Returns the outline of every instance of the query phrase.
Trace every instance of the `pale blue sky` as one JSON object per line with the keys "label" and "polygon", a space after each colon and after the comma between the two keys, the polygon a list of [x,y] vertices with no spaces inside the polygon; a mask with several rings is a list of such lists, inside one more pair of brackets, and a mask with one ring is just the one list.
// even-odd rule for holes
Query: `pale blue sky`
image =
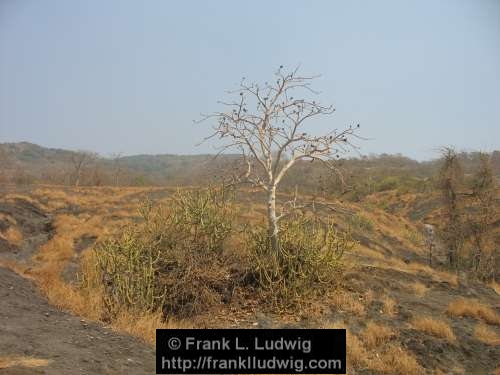
{"label": "pale blue sky", "polygon": [[361,143],[363,153],[399,152],[418,159],[434,157],[436,147],[453,144],[460,149],[500,150],[500,0],[343,1],[110,1],[0,0],[0,142],[28,141],[51,147],[92,150],[105,154],[113,152],[136,153],[199,153],[212,151],[208,146],[194,147],[206,133],[208,125],[195,125],[191,120],[199,118],[199,113],[219,110],[218,99],[224,98],[224,90],[234,87],[242,76],[261,82],[268,80],[279,65],[292,66],[301,63],[303,73],[323,74],[316,84],[322,102],[335,104],[337,111],[331,118],[308,124],[318,132],[360,122],[363,135],[374,140]]}

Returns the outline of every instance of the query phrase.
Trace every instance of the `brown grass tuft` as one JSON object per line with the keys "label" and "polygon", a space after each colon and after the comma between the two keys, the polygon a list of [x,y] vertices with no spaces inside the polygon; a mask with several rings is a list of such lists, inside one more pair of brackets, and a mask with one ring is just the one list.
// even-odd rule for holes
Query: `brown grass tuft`
{"label": "brown grass tuft", "polygon": [[347,328],[346,333],[346,360],[347,368],[361,368],[364,364],[368,355],[362,343],[357,336],[352,333]]}
{"label": "brown grass tuft", "polygon": [[23,236],[21,232],[15,227],[11,226],[4,232],[3,236],[8,242],[17,246],[21,245],[21,244],[23,240]]}
{"label": "brown grass tuft", "polygon": [[[337,328],[346,329],[346,351],[348,373],[356,373],[357,369],[367,369],[386,374],[411,375],[419,375],[425,372],[413,356],[402,348],[387,340],[395,335],[389,327],[370,322],[365,330],[361,335],[361,340],[347,328],[345,323],[334,322],[324,323],[323,328]],[[367,346],[372,345],[374,341],[379,343],[371,347]]]}
{"label": "brown grass tuft", "polygon": [[154,345],[156,341],[156,329],[191,328],[194,326],[186,321],[176,321],[174,320],[164,321],[161,312],[157,313],[139,313],[131,311],[122,311],[113,322],[112,327],[113,328],[119,331],[125,332],[142,339],[151,344]]}
{"label": "brown grass tuft", "polygon": [[424,332],[437,337],[446,339],[451,342],[456,340],[455,336],[450,326],[446,322],[428,317],[418,317],[413,319],[412,323],[411,323],[414,329]]}
{"label": "brown grass tuft", "polygon": [[464,375],[466,374],[465,370],[461,367],[455,366],[455,367],[445,369],[445,370],[440,369],[442,368],[435,368],[433,374],[436,375],[447,375],[451,374],[456,375]]}
{"label": "brown grass tuft", "polygon": [[373,290],[369,289],[370,290],[366,291],[363,298],[364,298],[364,304],[366,307],[371,305],[374,299],[374,294]]}
{"label": "brown grass tuft", "polygon": [[411,274],[413,275],[422,274],[422,273],[432,278],[434,281],[447,283],[456,288],[459,285],[458,276],[455,274],[433,268],[427,265],[420,263],[415,262],[408,264],[399,259],[394,258],[384,259],[380,261],[373,261],[374,265],[380,268],[385,269],[389,269]]}
{"label": "brown grass tuft", "polygon": [[337,322],[327,322],[321,326],[322,328],[337,329],[346,329],[346,353],[347,369],[355,369],[364,367],[366,361],[368,357],[368,354],[363,344],[359,338],[349,330],[345,323]]}
{"label": "brown grass tuft", "polygon": [[396,301],[392,298],[387,295],[386,295],[382,298],[383,308],[382,312],[390,316],[394,316],[396,313]]}
{"label": "brown grass tuft", "polygon": [[342,291],[338,291],[335,295],[332,296],[332,304],[340,310],[353,313],[356,315],[363,315],[365,312],[365,308],[364,306],[355,295]]}
{"label": "brown grass tuft", "polygon": [[475,337],[479,340],[489,345],[500,345],[500,338],[496,333],[496,332],[487,326],[481,323],[480,323],[476,325],[474,332]]}
{"label": "brown grass tuft", "polygon": [[390,346],[388,350],[384,352],[378,363],[374,369],[386,374],[411,375],[417,375],[424,374],[424,370],[413,356],[400,347]]}
{"label": "brown grass tuft", "polygon": [[20,356],[9,356],[5,357],[0,357],[0,369],[5,369],[15,367],[23,367],[32,368],[46,366],[52,361],[50,360],[37,358]]}
{"label": "brown grass tuft", "polygon": [[417,296],[422,297],[425,295],[428,290],[428,288],[423,284],[419,282],[414,282],[416,283],[411,284],[411,289]]}
{"label": "brown grass tuft", "polygon": [[487,285],[492,288],[496,293],[500,295],[500,284],[498,283],[494,280]]}
{"label": "brown grass tuft", "polygon": [[16,273],[25,278],[32,279],[34,278],[26,272],[29,268],[30,267],[25,264],[21,263],[11,259],[0,259],[0,266],[11,270]]}
{"label": "brown grass tuft", "polygon": [[367,349],[372,349],[378,347],[387,343],[389,339],[396,336],[394,332],[391,328],[384,325],[375,323],[371,321],[369,321],[365,329],[362,334],[362,338],[365,345]]}
{"label": "brown grass tuft", "polygon": [[459,298],[450,303],[447,310],[447,313],[452,316],[469,317],[480,319],[489,324],[500,325],[500,317],[492,308],[476,299],[471,299]]}

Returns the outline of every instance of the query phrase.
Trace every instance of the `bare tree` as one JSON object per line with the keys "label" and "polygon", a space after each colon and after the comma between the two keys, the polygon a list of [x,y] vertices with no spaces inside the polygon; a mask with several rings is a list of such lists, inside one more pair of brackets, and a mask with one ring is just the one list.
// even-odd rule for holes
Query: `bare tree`
{"label": "bare tree", "polygon": [[115,186],[118,186],[120,176],[122,173],[121,159],[122,155],[121,153],[117,153],[112,155],[113,163],[113,182]]}
{"label": "bare tree", "polygon": [[[236,97],[233,101],[221,102],[228,110],[204,116],[201,121],[209,119],[217,119],[213,134],[204,140],[216,137],[227,140],[226,144],[219,148],[219,154],[230,149],[237,149],[242,154],[245,165],[245,172],[234,178],[234,182],[250,183],[263,189],[267,194],[267,211],[269,236],[272,249],[277,252],[279,248],[279,220],[289,213],[295,205],[295,199],[282,207],[281,213],[276,212],[276,192],[280,182],[291,167],[301,160],[318,161],[324,163],[329,169],[338,172],[334,162],[342,154],[355,147],[350,141],[360,124],[348,127],[342,131],[334,130],[325,135],[312,135],[303,131],[303,125],[309,120],[315,117],[332,114],[335,110],[332,106],[324,106],[311,99],[305,99],[303,95],[317,94],[310,86],[314,76],[298,76],[298,69],[289,73],[285,73],[282,65],[276,73],[272,83],[267,82],[262,86],[255,83],[249,83],[243,78],[238,89],[228,92]],[[302,98],[296,98],[298,93]]]}
{"label": "bare tree", "polygon": [[428,259],[429,262],[429,266],[432,266],[433,249],[434,250],[436,246],[434,225],[429,224],[424,224],[425,234],[425,242],[426,246],[428,249],[429,258]]}
{"label": "bare tree", "polygon": [[78,187],[80,185],[82,173],[85,167],[93,161],[97,156],[93,153],[85,151],[79,151],[72,154],[71,159],[74,169],[74,186]]}
{"label": "bare tree", "polygon": [[93,170],[91,174],[91,185],[94,186],[102,186],[105,180],[105,172],[102,167],[101,163],[97,158],[93,158]]}
{"label": "bare tree", "polygon": [[2,148],[0,148],[0,182],[7,182],[7,167],[9,162],[9,158],[7,152]]}
{"label": "bare tree", "polygon": [[457,266],[458,257],[458,253],[463,243],[462,222],[459,205],[459,188],[463,180],[463,170],[456,151],[448,146],[441,149],[443,163],[440,170],[439,183],[445,207],[445,213],[446,217],[445,224],[444,239],[447,246],[449,266]]}
{"label": "bare tree", "polygon": [[[473,245],[472,265],[475,272],[480,276],[487,277],[491,277],[495,275],[495,252],[493,248],[486,255],[487,245],[487,238],[495,219],[495,194],[496,186],[491,161],[489,155],[484,153],[479,153],[479,166],[475,172],[472,197],[474,202],[473,203],[476,213],[469,213],[469,229]],[[489,259],[485,256],[489,255]]]}

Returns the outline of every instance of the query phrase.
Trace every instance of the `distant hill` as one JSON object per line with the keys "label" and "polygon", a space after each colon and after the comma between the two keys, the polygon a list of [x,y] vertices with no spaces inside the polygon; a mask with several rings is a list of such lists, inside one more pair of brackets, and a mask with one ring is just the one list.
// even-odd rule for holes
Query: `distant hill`
{"label": "distant hill", "polygon": [[[175,155],[171,154],[151,155],[146,154],[111,158],[88,152],[84,153],[69,150],[49,148],[26,142],[17,143],[0,143],[0,182],[27,183],[72,184],[75,180],[76,166],[85,154],[81,171],[81,185],[200,185],[237,172],[241,166],[239,155],[222,155],[215,159],[213,155]],[[383,154],[345,160],[338,163],[348,185],[356,186],[360,193],[389,189],[395,185],[406,185],[411,189],[434,177],[439,167],[439,159],[422,162],[416,161],[402,155],[393,155]],[[323,192],[330,193],[341,190],[339,179],[326,170],[320,163],[303,162],[294,167],[282,182],[284,188],[292,188],[298,185],[305,191],[317,193]],[[473,173],[478,159],[478,152],[459,154],[466,173]],[[500,178],[500,151],[494,151],[492,155],[494,173]]]}
{"label": "distant hill", "polygon": [[116,157],[117,158],[104,157],[92,152],[77,151],[49,148],[26,142],[17,143],[0,143],[0,171],[3,182],[30,183],[39,182],[59,184],[71,184],[75,170],[75,164],[86,154],[82,169],[82,185],[111,185],[116,184],[116,176],[118,176],[118,185],[139,185],[190,184],[203,178],[209,178],[210,172],[216,174],[217,168],[224,164],[237,160],[237,155],[224,155],[215,160],[213,155],[174,155],[170,154],[156,155],[140,155]]}

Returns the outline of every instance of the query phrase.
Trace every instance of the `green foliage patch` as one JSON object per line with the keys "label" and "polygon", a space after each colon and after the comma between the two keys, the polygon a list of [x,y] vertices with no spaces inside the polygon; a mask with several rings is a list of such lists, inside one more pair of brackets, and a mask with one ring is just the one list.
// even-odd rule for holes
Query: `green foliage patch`
{"label": "green foliage patch", "polygon": [[267,231],[263,229],[252,233],[249,241],[258,289],[264,298],[275,310],[282,310],[299,308],[309,300],[324,294],[333,289],[335,283],[339,281],[342,269],[342,255],[354,247],[355,243],[348,233],[339,233],[331,221],[325,222],[315,218],[309,218],[305,216],[295,216],[282,222],[280,229],[280,249],[278,253],[272,250]]}
{"label": "green foliage patch", "polygon": [[210,188],[200,190],[178,191],[168,205],[155,203],[149,200],[144,203],[140,211],[143,221],[140,225],[126,228],[120,236],[106,240],[98,245],[94,250],[98,277],[104,285],[104,304],[108,313],[111,317],[124,308],[142,311],[162,311],[166,314],[190,315],[220,300],[222,294],[231,287],[221,246],[232,231],[231,195],[222,189]]}

